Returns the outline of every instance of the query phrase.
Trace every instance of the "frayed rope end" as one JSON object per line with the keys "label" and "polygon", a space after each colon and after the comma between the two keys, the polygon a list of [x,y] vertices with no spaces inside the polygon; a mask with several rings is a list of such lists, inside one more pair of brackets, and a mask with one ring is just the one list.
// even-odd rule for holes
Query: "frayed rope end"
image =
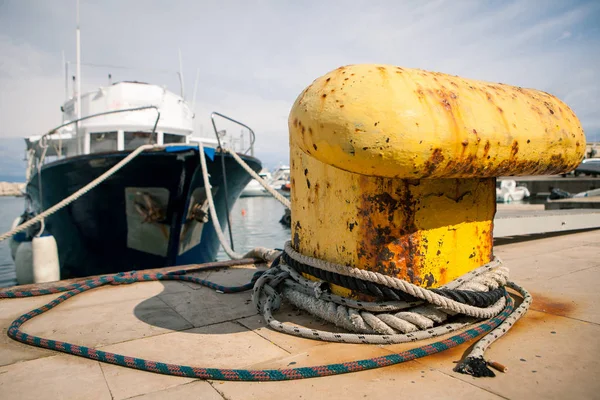
{"label": "frayed rope end", "polygon": [[489,368],[487,366],[487,362],[481,357],[468,357],[463,360],[457,364],[457,365],[454,369],[455,372],[471,375],[475,377],[496,377],[495,373]]}

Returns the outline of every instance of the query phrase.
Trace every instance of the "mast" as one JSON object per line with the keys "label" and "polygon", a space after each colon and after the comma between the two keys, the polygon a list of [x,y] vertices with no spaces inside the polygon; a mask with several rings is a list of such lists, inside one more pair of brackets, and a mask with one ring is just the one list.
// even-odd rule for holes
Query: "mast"
{"label": "mast", "polygon": [[180,82],[181,88],[181,96],[185,101],[184,88],[184,82],[183,73],[182,62],[181,51],[182,50],[178,49],[179,57],[179,70],[180,68],[179,75]]}
{"label": "mast", "polygon": [[[81,53],[80,25],[80,5],[79,0],[77,0],[76,35],[76,55],[77,97],[77,120],[81,119],[82,115],[81,104]],[[77,122],[76,129],[77,130],[78,144],[83,139],[83,146],[80,145],[80,150],[82,150],[84,154],[88,154],[90,150],[89,136],[90,135],[86,133],[84,137],[82,138],[80,134],[80,122]]]}
{"label": "mast", "polygon": [[64,49],[62,52],[62,61],[64,70],[65,88],[65,100],[66,102],[69,98],[69,71],[68,62],[66,61]]}
{"label": "mast", "polygon": [[195,105],[197,90],[200,74],[200,70],[198,67],[197,71],[196,78],[194,85],[194,88],[192,102],[192,112],[195,113]]}

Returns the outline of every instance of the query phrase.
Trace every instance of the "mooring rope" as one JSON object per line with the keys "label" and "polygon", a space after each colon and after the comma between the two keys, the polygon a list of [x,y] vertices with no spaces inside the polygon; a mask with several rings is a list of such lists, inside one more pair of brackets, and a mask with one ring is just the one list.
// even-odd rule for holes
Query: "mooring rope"
{"label": "mooring rope", "polygon": [[[233,259],[252,257],[275,262],[267,273],[257,272],[248,284],[236,287],[226,287],[186,275],[185,271],[151,274],[132,272],[105,276],[58,288],[32,291],[0,291],[0,298],[28,297],[54,293],[67,292],[46,305],[23,315],[12,323],[7,333],[10,337],[21,342],[114,364],[165,374],[209,379],[257,381],[299,379],[358,371],[391,365],[436,353],[463,343],[483,333],[488,333],[454,370],[476,376],[494,376],[493,372],[487,368],[483,355],[488,346],[499,338],[526,312],[531,302],[531,297],[526,290],[508,280],[508,271],[497,257],[485,265],[460,277],[438,289],[426,289],[400,279],[361,269],[333,263],[302,255],[293,249],[289,240],[282,254],[275,250],[257,248],[244,255],[236,253],[228,246],[218,221],[211,190],[203,145],[198,143],[202,173],[214,229],[224,250]],[[155,280],[183,280],[206,286],[225,293],[233,293],[253,289],[253,299],[258,310],[272,329],[297,336],[327,341],[349,343],[388,344],[429,339],[477,324],[474,328],[445,340],[388,356],[340,364],[279,370],[244,370],[201,368],[155,362],[102,351],[26,334],[19,329],[23,323],[53,308],[77,294],[108,284],[123,284]],[[279,308],[283,298],[316,316],[355,333],[332,333],[281,323],[271,314]],[[87,193],[146,149],[160,146],[149,145],[138,148],[119,163],[92,182],[51,208],[0,237],[0,241],[32,225]],[[338,296],[328,291],[329,282],[378,298],[377,301],[366,302]],[[515,311],[512,298],[504,290],[505,285],[517,291],[523,296],[523,302]],[[251,169],[234,152],[225,149],[247,170]],[[301,275],[307,272],[326,281],[310,281]],[[456,314],[462,314],[462,318],[441,325]],[[252,171],[258,181],[269,190],[261,178]],[[289,202],[285,198],[283,204],[289,207]],[[481,319],[489,319],[481,324]]]}
{"label": "mooring rope", "polygon": [[[505,308],[496,316],[461,333],[440,341],[398,353],[362,360],[309,367],[282,369],[268,369],[260,370],[207,368],[165,363],[127,356],[95,349],[88,347],[27,334],[20,329],[23,324],[35,317],[47,312],[67,300],[81,293],[109,284],[115,285],[146,281],[181,280],[192,282],[226,293],[233,293],[245,291],[255,287],[266,274],[261,271],[256,272],[249,283],[241,286],[231,287],[219,285],[209,281],[186,275],[186,271],[178,271],[164,274],[160,273],[146,273],[134,271],[112,275],[107,275],[78,283],[50,289],[32,290],[0,290],[0,298],[12,298],[36,296],[54,293],[66,292],[43,306],[22,315],[13,321],[7,332],[9,337],[23,343],[99,361],[145,371],[177,376],[207,379],[238,381],[270,381],[291,380],[340,374],[390,366],[440,352],[462,344],[485,333],[492,332],[503,324],[512,315],[514,307],[512,298],[507,295]],[[269,319],[272,307],[282,296],[278,293],[274,292],[266,297],[265,306],[265,317]]]}
{"label": "mooring rope", "polygon": [[[217,215],[211,188],[204,150],[203,144],[199,142],[199,154],[202,176],[210,212],[213,227],[219,241],[226,254],[232,259],[240,259],[252,257],[256,253],[256,249],[244,254],[238,253],[233,250],[227,242],[219,221]],[[289,209],[291,203],[273,189],[246,163],[237,155],[235,151],[228,149],[221,149],[225,152],[230,154],[237,162],[281,203]],[[269,258],[263,258],[264,260],[271,261],[274,259],[273,253],[269,253]]]}
{"label": "mooring rope", "polygon": [[[496,256],[489,263],[462,276],[438,289],[426,289],[400,279],[343,265],[333,263],[303,255],[294,250],[288,240],[281,256],[276,261],[270,271],[257,280],[254,290],[254,301],[271,328],[286,333],[314,339],[337,342],[380,344],[400,343],[430,338],[459,329],[474,322],[455,321],[441,326],[450,316],[459,314],[477,319],[488,318],[498,315],[505,306],[507,296],[504,286],[509,287],[523,295],[523,302],[500,327],[481,340],[455,370],[476,376],[494,376],[482,356],[491,343],[507,332],[510,328],[528,309],[532,300],[531,295],[523,288],[512,282],[508,282],[508,270]],[[381,302],[382,309],[376,309],[377,302],[364,303],[330,294],[327,287],[340,276],[360,277],[381,285],[389,285],[422,302]],[[278,308],[281,301],[281,295],[262,301],[262,291],[267,288],[267,295],[271,295],[282,282],[284,286],[281,292],[292,304],[347,330],[357,332],[352,334],[326,332],[283,324],[273,318],[271,311]],[[478,303],[482,300],[475,295],[463,296],[465,292],[470,292],[481,289],[479,295],[502,291],[503,297],[484,307],[478,307],[467,303]],[[309,266],[327,272],[327,281],[311,281],[301,275],[302,266]],[[451,299],[460,297],[460,302]]]}
{"label": "mooring rope", "polygon": [[[161,145],[151,144],[139,146],[122,160],[107,171],[74,193],[48,209],[32,218],[22,223],[13,229],[0,235],[0,242],[5,240],[18,233],[23,231],[41,221],[65,207],[86,194],[117,172],[146,150],[157,149],[171,147],[179,147],[183,144],[178,143],[176,144],[165,144]],[[251,250],[245,254],[236,253],[228,246],[218,220],[210,185],[203,144],[199,141],[198,145],[201,168],[209,206],[209,210],[215,231],[220,242],[225,251],[232,259],[255,258],[259,258],[268,261],[273,261],[276,251],[260,247]],[[255,173],[234,151],[227,149],[223,149],[224,152],[231,154],[236,161],[246,170]],[[284,200],[283,204],[289,207],[289,202],[275,191],[271,189],[270,191],[279,201]],[[264,186],[268,186],[259,176],[258,181]]]}
{"label": "mooring rope", "polygon": [[140,154],[146,150],[153,149],[157,147],[164,147],[170,145],[142,145],[134,150],[122,160],[107,171],[82,188],[45,211],[19,225],[13,229],[1,235],[0,236],[0,242],[9,238],[17,233],[21,232],[48,217],[83,196],[117,172]]}

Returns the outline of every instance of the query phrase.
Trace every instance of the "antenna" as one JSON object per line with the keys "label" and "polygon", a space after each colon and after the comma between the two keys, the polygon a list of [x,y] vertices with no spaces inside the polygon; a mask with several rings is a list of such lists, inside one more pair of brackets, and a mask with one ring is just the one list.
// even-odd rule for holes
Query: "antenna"
{"label": "antenna", "polygon": [[66,60],[65,57],[65,53],[63,49],[62,54],[62,61],[64,70],[65,88],[65,101],[68,100],[69,96],[69,64]]}
{"label": "antenna", "polygon": [[193,96],[192,101],[192,110],[195,114],[195,105],[197,90],[200,74],[200,70],[198,67],[197,71],[196,78],[194,86]]}
{"label": "antenna", "polygon": [[[80,26],[80,4],[79,0],[77,0],[77,5],[76,10],[77,14],[76,19],[76,56],[77,98],[77,119],[80,120],[81,118],[81,83],[82,79],[81,74],[81,49]],[[83,153],[85,154],[89,153],[89,142],[84,137],[83,144]],[[80,123],[78,120],[77,125],[77,129],[78,143],[80,140]]]}
{"label": "antenna", "polygon": [[182,50],[178,49],[179,57],[179,67],[180,69],[179,74],[181,89],[181,96],[185,101],[184,88],[184,82],[183,73],[182,60],[181,51]]}

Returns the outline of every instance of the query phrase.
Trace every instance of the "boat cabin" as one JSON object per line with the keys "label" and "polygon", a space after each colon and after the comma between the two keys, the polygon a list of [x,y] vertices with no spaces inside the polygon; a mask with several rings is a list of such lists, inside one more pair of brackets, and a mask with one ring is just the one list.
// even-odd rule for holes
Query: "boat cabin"
{"label": "boat cabin", "polygon": [[[44,134],[26,138],[27,148],[36,157],[55,157],[60,158],[86,154],[122,151],[131,151],[144,144],[169,144],[174,143],[191,144],[201,142],[207,146],[216,147],[216,140],[193,136],[193,126],[194,112],[184,99],[163,87],[139,82],[118,82],[81,95],[81,119],[78,124],[73,123],[60,128],[43,138]],[[74,97],[65,102],[61,108],[64,123],[77,120],[77,99]],[[47,143],[38,143],[42,139]],[[124,111],[115,113],[118,109]]]}

